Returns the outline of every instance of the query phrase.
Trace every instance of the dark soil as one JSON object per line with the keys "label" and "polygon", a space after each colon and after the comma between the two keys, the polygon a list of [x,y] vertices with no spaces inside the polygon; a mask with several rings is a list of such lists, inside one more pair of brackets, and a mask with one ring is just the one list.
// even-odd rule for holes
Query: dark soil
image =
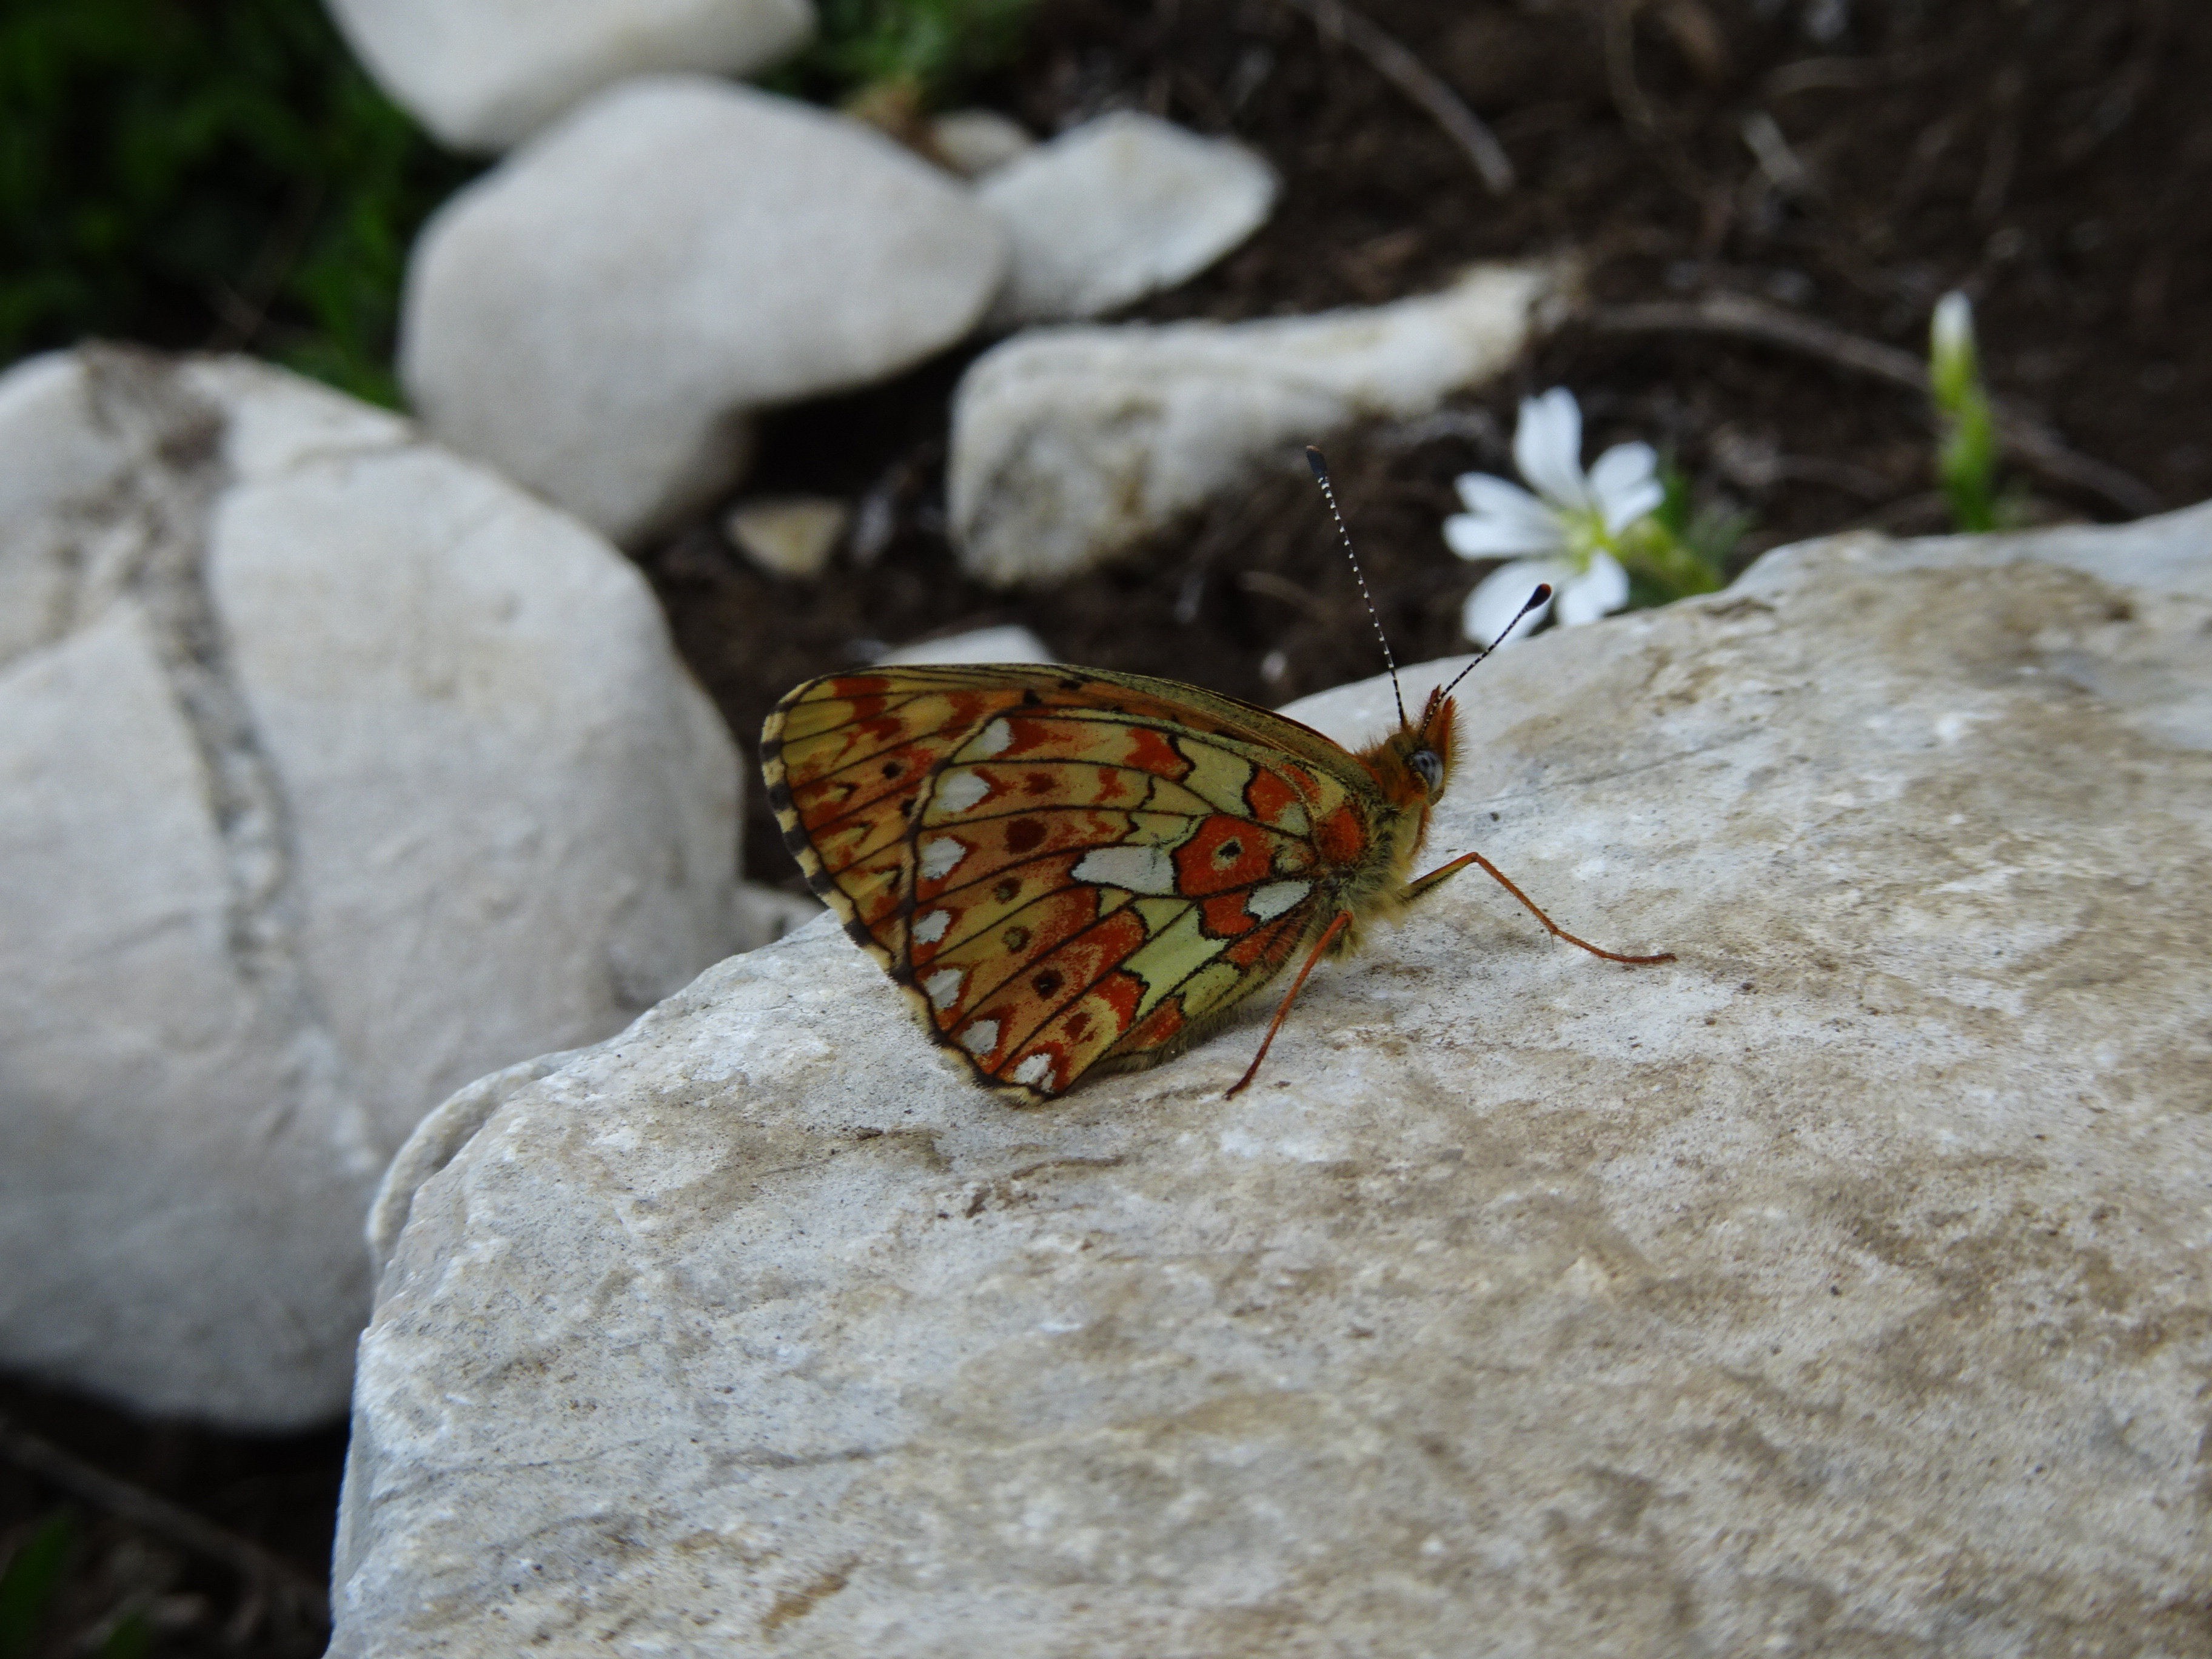
{"label": "dark soil", "polygon": [[[1211,273],[1135,312],[1142,319],[1237,319],[1380,302],[1439,285],[1472,259],[1573,252],[1601,306],[1743,294],[1918,356],[1934,300],[1954,286],[1973,295],[1992,386],[2171,507],[2212,495],[2212,8],[2168,0],[1361,0],[1361,9],[1454,87],[1504,142],[1521,183],[1498,201],[1427,115],[1284,0],[1048,0],[1026,56],[986,94],[1042,133],[1117,106],[1143,107],[1206,131],[1232,133],[1270,157],[1287,186],[1273,223]],[[771,580],[728,550],[709,517],[644,555],[682,647],[750,757],[763,714],[791,684],[896,643],[1001,621],[1024,622],[1066,659],[1188,678],[1268,702],[1375,672],[1380,663],[1327,517],[1301,469],[1270,472],[1109,569],[1053,589],[1005,595],[962,579],[942,534],[941,481],[949,393],[967,359],[956,356],[860,395],[787,411],[769,423],[747,492],[876,495],[894,507],[891,534],[870,561],[848,551],[819,582]],[[1921,399],[1824,361],[1735,338],[1619,336],[1578,325],[1553,337],[1503,385],[1419,425],[1330,436],[1331,461],[1384,620],[1403,660],[1458,651],[1458,603],[1482,571],[1449,555],[1437,534],[1460,471],[1504,471],[1517,398],[1561,384],[1583,401],[1589,446],[1643,437],[1670,451],[1705,497],[1753,516],[1734,563],[1784,541],[1862,525],[1913,533],[1945,528]],[[263,1543],[315,1576],[326,1562],[343,1432],[263,1443],[139,1425],[96,1408],[15,1389],[0,1407],[97,1463]],[[314,1652],[313,1635],[246,1604],[238,1579],[175,1542],[77,1501],[79,1569],[33,1653],[58,1652],[139,1585],[161,1654]],[[0,1558],[68,1495],[0,1459]],[[2115,518],[2113,502],[2019,466],[2007,475],[2027,517]],[[746,867],[763,881],[793,877],[756,790]]]}
{"label": "dark soil", "polygon": [[[94,1402],[15,1383],[0,1383],[0,1647],[7,1659],[89,1655],[114,1659],[149,1653],[183,1659],[247,1655],[261,1659],[307,1659],[321,1652],[328,1638],[319,1595],[328,1573],[346,1437],[343,1425],[289,1437],[231,1436],[190,1425],[147,1422]],[[67,1476],[58,1479],[21,1444],[27,1437],[136,1489],[139,1498],[188,1512],[182,1528],[124,1515]],[[218,1528],[237,1544],[273,1557],[269,1571],[244,1574],[207,1549],[193,1527]],[[43,1565],[35,1539],[52,1553]]]}
{"label": "dark soil", "polygon": [[[1239,137],[1272,159],[1286,186],[1271,225],[1210,273],[1133,313],[1140,319],[1239,319],[1376,303],[1440,285],[1470,260],[1572,251],[1600,306],[1741,294],[1920,356],[1933,301],[1954,286],[1973,295],[1992,388],[2052,425],[2073,449],[2132,474],[2153,502],[2178,506],[2212,492],[2212,13],[2179,0],[1660,0],[1619,6],[1607,0],[1364,0],[1363,9],[1455,88],[1504,143],[1521,181],[1501,202],[1429,116],[1284,0],[1050,0],[1030,53],[994,97],[1041,133],[1124,106]],[[1342,620],[1357,595],[1311,484],[1295,465],[1261,479],[1108,570],[1058,587],[1008,595],[962,579],[944,538],[940,489],[949,393],[966,359],[951,360],[858,396],[788,411],[772,422],[747,492],[885,493],[898,507],[895,534],[867,568],[845,557],[820,581],[794,584],[754,572],[705,520],[645,556],[689,659],[750,753],[764,713],[789,685],[892,644],[1003,620],[1025,623],[1065,659],[1197,678],[1246,698],[1276,702],[1378,670],[1372,638]],[[1735,565],[1780,542],[1863,525],[1911,534],[1946,529],[1923,401],[1911,392],[1748,340],[1686,336],[1624,337],[1574,326],[1552,337],[1503,385],[1430,423],[1330,437],[1331,459],[1379,605],[1403,659],[1458,651],[1457,604],[1483,571],[1449,555],[1437,533],[1460,471],[1510,471],[1507,446],[1519,397],[1563,384],[1583,401],[1590,446],[1641,437],[1672,453],[1703,497],[1751,514]],[[2017,467],[2006,475],[2023,518],[2122,516],[2111,501]],[[749,874],[791,884],[789,862],[757,800],[747,830]]]}

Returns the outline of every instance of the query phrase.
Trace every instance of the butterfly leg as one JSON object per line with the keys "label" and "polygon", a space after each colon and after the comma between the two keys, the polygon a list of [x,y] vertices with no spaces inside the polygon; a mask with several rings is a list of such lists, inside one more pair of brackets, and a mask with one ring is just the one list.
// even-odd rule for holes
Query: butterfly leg
{"label": "butterfly leg", "polygon": [[1258,1050],[1243,1075],[1225,1092],[1224,1098],[1234,1097],[1251,1083],[1305,981],[1333,942],[1343,933],[1353,919],[1349,912],[1339,913],[1314,946],[1279,1005]]}
{"label": "butterfly leg", "polygon": [[1425,895],[1468,865],[1479,865],[1536,917],[1552,934],[1602,959],[1633,965],[1646,965],[1674,960],[1674,952],[1665,952],[1647,956],[1626,955],[1603,950],[1562,929],[1512,881],[1479,852],[1470,852],[1413,881],[1401,892],[1400,898],[1407,902]]}

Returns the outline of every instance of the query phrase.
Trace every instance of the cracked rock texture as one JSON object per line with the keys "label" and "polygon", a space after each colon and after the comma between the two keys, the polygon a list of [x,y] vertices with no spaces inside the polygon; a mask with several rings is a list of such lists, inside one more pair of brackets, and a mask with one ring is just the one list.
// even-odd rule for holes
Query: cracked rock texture
{"label": "cracked rock texture", "polygon": [[[1896,544],[1868,537],[1778,551],[1727,592],[1516,645],[1466,684],[1463,761],[1434,824],[1433,857],[1480,846],[1569,926],[1621,948],[1673,947],[1675,963],[1623,970],[1548,940],[1493,884],[1466,875],[1355,960],[1317,974],[1253,1090],[1223,1099],[1256,1041],[1259,1013],[1176,1063],[1024,1113],[973,1087],[919,1033],[888,980],[827,921],[709,972],[611,1041],[484,1080],[426,1123],[379,1203],[380,1302],[363,1345],[337,1569],[337,1655],[1267,1656],[2193,1655],[2207,1651],[2212,1503],[2212,506],[2126,529]],[[1370,681],[1301,706],[1342,738],[1387,720],[1388,687]],[[1451,664],[1408,673],[1409,700]]]}
{"label": "cracked rock texture", "polygon": [[263,366],[94,350],[31,361],[0,380],[0,1365],[113,1396],[141,1409],[264,1429],[316,1422],[343,1410],[369,1289],[358,1231],[380,1170],[428,1108],[487,1067],[602,1036],[743,941],[732,894],[738,793],[733,753],[714,711],[676,661],[654,602],[629,563],[588,532],[477,468],[419,441],[401,421]]}

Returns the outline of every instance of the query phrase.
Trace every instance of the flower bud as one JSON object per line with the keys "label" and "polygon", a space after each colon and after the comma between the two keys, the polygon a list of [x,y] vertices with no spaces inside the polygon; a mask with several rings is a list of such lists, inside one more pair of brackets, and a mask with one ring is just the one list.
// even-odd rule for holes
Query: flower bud
{"label": "flower bud", "polygon": [[1931,323],[1931,382],[1937,407],[1954,416],[1960,411],[1979,377],[1972,304],[1966,295],[1955,289],[1943,295],[1935,308]]}

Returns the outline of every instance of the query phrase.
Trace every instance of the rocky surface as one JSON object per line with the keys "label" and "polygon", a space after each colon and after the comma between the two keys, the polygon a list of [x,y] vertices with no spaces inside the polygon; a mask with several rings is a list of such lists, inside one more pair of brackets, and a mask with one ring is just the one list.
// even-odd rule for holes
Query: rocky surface
{"label": "rocky surface", "polygon": [[[2212,507],[2124,530],[1899,544],[1859,538],[1778,551],[1724,594],[1543,636],[1483,666],[1463,690],[1464,750],[1431,851],[1484,848],[1567,925],[1614,946],[1674,948],[1677,963],[1632,972],[1547,940],[1501,890],[1472,873],[1310,988],[1253,1090],[1223,1099],[1256,1041],[1257,1014],[1175,1063],[1024,1113],[976,1089],[920,1034],[888,980],[828,922],[714,969],[612,1041],[487,1080],[426,1124],[380,1200],[379,1310],[364,1342],[337,1569],[337,1654],[1276,1655],[1518,1653],[2172,1654],[2202,1651],[2212,1293],[2204,950],[2212,905]],[[1388,687],[1370,682],[1299,707],[1341,738],[1389,720]]]}
{"label": "rocky surface", "polygon": [[802,46],[814,27],[810,0],[326,0],[334,19],[377,83],[450,149],[497,152],[521,141],[586,95],[627,76],[652,71],[693,70],[741,76],[771,64]]}
{"label": "rocky surface", "polygon": [[955,172],[971,178],[984,174],[1036,148],[1036,141],[1019,123],[997,111],[980,106],[948,111],[928,120],[926,128],[927,147],[935,158]]}
{"label": "rocky surface", "polygon": [[736,503],[725,512],[720,523],[724,537],[750,564],[765,574],[796,580],[814,580],[823,574],[851,526],[852,507],[839,499],[820,496],[752,497]]}
{"label": "rocky surface", "polygon": [[977,186],[977,198],[1006,231],[1011,256],[1006,279],[987,320],[998,329],[1089,319],[1188,279],[1245,240],[1267,221],[1280,185],[1266,160],[1231,141],[1204,137],[1156,117],[1121,111],[1096,118],[997,167]]}
{"label": "rocky surface", "polygon": [[244,359],[191,362],[98,351],[31,361],[0,380],[0,1364],[167,1413],[265,1429],[325,1420],[345,1407],[354,1340],[369,1304],[357,1230],[384,1164],[430,1106],[489,1066],[602,1036],[744,940],[732,910],[738,779],[719,719],[674,659],[659,611],[634,568],[597,537],[381,413]]}
{"label": "rocky surface", "polygon": [[501,469],[620,541],[635,539],[706,500],[741,475],[748,451],[748,410],[863,384],[902,368],[964,336],[995,293],[1004,268],[1003,239],[964,185],[860,123],[786,99],[696,76],[641,77],[597,96],[447,203],[420,235],[410,263],[401,345],[401,370],[410,397],[434,436]]}
{"label": "rocky surface", "polygon": [[1028,628],[1017,624],[1005,624],[975,629],[896,647],[880,654],[875,660],[883,664],[1051,663],[1058,659],[1041,639]]}
{"label": "rocky surface", "polygon": [[964,568],[982,580],[1004,586],[1056,579],[1098,563],[1271,461],[1301,465],[1298,449],[1360,418],[1413,418],[1430,413],[1449,394],[1501,372],[1523,349],[1541,303],[1556,292],[1564,273],[1548,266],[1503,265],[1480,268],[1443,293],[1364,309],[1227,325],[1208,322],[1038,329],[1020,333],[976,360],[957,388],[947,485],[950,526]]}

